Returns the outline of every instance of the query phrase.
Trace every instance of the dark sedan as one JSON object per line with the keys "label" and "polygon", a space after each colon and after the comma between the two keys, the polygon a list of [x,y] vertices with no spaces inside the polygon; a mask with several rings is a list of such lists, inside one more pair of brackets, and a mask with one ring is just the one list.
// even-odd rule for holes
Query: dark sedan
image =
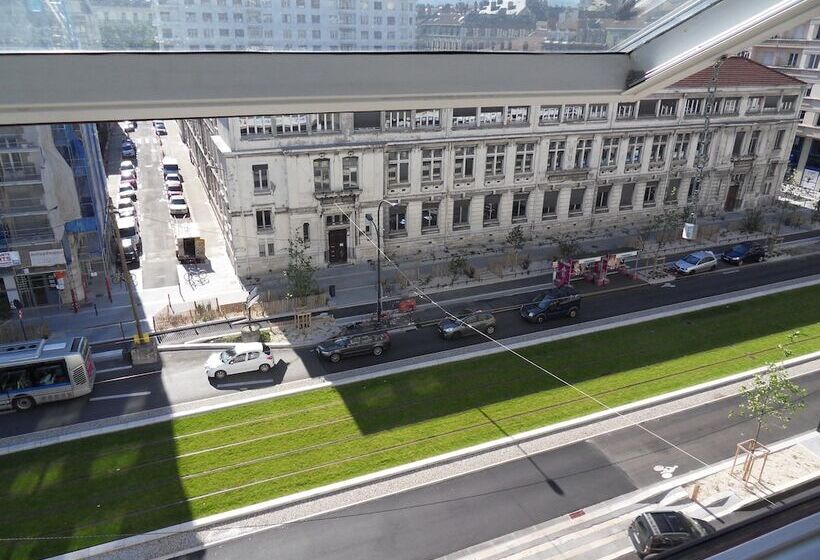
{"label": "dark sedan", "polygon": [[438,331],[441,337],[450,340],[459,338],[484,332],[490,336],[496,331],[496,321],[492,313],[484,311],[465,311],[456,318],[447,318],[441,321],[438,325]]}
{"label": "dark sedan", "polygon": [[315,348],[316,353],[321,357],[329,360],[334,363],[338,362],[344,357],[358,355],[371,354],[377,357],[381,355],[390,345],[390,338],[387,332],[370,332],[368,333],[354,334],[324,341]]}
{"label": "dark sedan", "polygon": [[520,312],[521,317],[530,322],[542,324],[546,319],[561,316],[576,317],[580,309],[581,297],[573,287],[568,285],[557,288],[554,288],[540,294],[530,303],[522,306]]}
{"label": "dark sedan", "polygon": [[742,263],[757,262],[762,262],[765,258],[765,250],[763,246],[758,244],[753,244],[746,243],[737,245],[727,252],[722,255],[722,260],[728,263],[738,265]]}

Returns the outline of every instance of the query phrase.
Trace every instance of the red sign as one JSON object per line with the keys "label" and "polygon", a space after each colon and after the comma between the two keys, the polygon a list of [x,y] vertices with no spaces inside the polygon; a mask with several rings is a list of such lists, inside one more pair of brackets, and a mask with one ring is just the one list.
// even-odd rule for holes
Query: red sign
{"label": "red sign", "polygon": [[557,287],[559,287],[569,283],[571,275],[572,269],[572,263],[568,262],[560,261],[558,264],[557,271],[554,282]]}

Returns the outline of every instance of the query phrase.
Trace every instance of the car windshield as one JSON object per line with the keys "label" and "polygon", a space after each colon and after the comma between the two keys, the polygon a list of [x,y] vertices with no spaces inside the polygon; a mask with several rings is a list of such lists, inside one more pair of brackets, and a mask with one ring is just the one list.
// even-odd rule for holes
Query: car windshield
{"label": "car windshield", "polygon": [[349,344],[349,340],[351,340],[347,337],[342,337],[335,339],[332,343],[341,347],[345,347]]}
{"label": "car windshield", "polygon": [[184,198],[180,197],[171,197],[170,201],[171,203],[172,204],[179,205],[183,205],[186,203],[185,202]]}
{"label": "car windshield", "polygon": [[220,355],[220,358],[223,363],[228,363],[232,358],[236,356],[236,351],[232,349],[231,349],[223,351]]}
{"label": "car windshield", "polygon": [[552,300],[552,298],[549,294],[545,294],[541,299],[537,300],[538,304],[538,307],[542,309],[546,309]]}
{"label": "car windshield", "polygon": [[130,227],[126,228],[120,228],[119,232],[121,237],[132,237],[136,235],[136,231],[134,227]]}
{"label": "car windshield", "polygon": [[699,262],[699,258],[694,255],[690,255],[683,259],[685,263],[692,264],[698,264]]}
{"label": "car windshield", "polygon": [[744,253],[748,250],[748,246],[743,244],[739,244],[741,245],[737,245],[732,248],[732,252],[737,253]]}

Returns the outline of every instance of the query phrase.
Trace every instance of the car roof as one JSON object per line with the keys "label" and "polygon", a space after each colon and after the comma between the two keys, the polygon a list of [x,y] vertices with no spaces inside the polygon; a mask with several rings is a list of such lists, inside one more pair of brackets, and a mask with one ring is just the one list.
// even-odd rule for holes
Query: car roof
{"label": "car roof", "polygon": [[238,343],[233,346],[233,349],[238,353],[253,351],[262,351],[262,342],[252,342],[250,343]]}
{"label": "car roof", "polygon": [[691,534],[691,526],[686,516],[682,512],[671,510],[666,511],[656,511],[643,513],[654,534],[680,533]]}
{"label": "car roof", "polygon": [[177,159],[173,157],[169,156],[167,156],[162,159],[162,165],[164,166],[173,165],[177,165],[178,163]]}
{"label": "car roof", "polygon": [[133,227],[136,225],[136,221],[134,217],[124,217],[116,219],[117,227],[121,229],[124,228]]}
{"label": "car roof", "polygon": [[714,256],[714,255],[711,251],[707,251],[703,250],[704,251],[697,251],[692,253],[691,255],[696,257],[698,258],[702,258],[708,256]]}

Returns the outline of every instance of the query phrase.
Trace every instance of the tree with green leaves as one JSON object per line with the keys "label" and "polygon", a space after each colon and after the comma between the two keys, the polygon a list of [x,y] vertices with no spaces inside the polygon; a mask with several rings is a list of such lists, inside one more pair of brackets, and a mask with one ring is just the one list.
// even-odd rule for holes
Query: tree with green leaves
{"label": "tree with green leaves", "polygon": [[467,268],[467,264],[466,260],[463,256],[459,255],[454,255],[451,259],[448,266],[448,269],[451,276],[451,286],[455,281],[459,275],[466,272]]}
{"label": "tree with green leaves", "polygon": [[[740,416],[757,420],[757,427],[753,445],[757,445],[761,430],[768,430],[771,423],[775,423],[785,430],[794,413],[805,407],[804,398],[808,392],[788,378],[784,364],[780,361],[767,363],[765,371],[755,374],[750,385],[741,385],[741,393],[743,400],[736,410],[730,412],[730,417]],[[777,346],[783,353],[785,359],[793,354],[790,348],[781,344]],[[800,331],[796,331],[788,337],[791,345],[801,335]]]}
{"label": "tree with green leaves", "polygon": [[288,283],[288,292],[287,297],[292,299],[303,300],[308,296],[314,294],[317,289],[314,275],[316,270],[311,261],[311,257],[306,254],[306,248],[303,239],[297,235],[295,242],[293,239],[289,240],[289,246],[288,251],[289,261],[285,273]]}
{"label": "tree with green leaves", "polygon": [[518,225],[511,230],[509,232],[505,240],[505,244],[509,246],[513,252],[515,262],[517,265],[518,259],[518,253],[523,247],[525,240],[525,238],[522,226]]}

